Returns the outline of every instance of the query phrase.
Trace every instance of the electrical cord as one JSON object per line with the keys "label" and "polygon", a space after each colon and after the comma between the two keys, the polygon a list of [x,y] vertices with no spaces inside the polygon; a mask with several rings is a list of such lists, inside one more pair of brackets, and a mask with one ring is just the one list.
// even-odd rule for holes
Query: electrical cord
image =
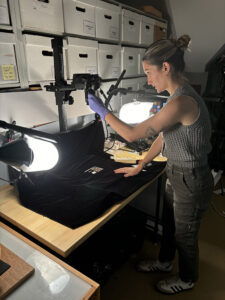
{"label": "electrical cord", "polygon": [[103,152],[106,152],[110,150],[114,147],[115,143],[115,139],[114,138],[113,145],[109,148],[108,148]]}

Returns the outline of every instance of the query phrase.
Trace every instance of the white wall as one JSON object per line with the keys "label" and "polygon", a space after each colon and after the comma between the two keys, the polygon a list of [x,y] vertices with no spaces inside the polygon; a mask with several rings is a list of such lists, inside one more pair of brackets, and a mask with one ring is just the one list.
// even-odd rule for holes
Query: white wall
{"label": "white wall", "polygon": [[187,52],[185,56],[186,66],[186,70],[189,72],[203,72],[206,64],[225,42],[225,0],[174,0],[167,0],[168,11],[171,16],[175,31],[176,36],[178,37],[183,34],[189,34],[192,40],[191,48],[191,52]]}

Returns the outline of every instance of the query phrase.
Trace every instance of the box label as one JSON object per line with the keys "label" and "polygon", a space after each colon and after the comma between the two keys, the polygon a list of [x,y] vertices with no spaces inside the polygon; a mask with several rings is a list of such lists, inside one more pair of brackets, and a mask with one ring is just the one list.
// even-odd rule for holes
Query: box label
{"label": "box label", "polygon": [[33,10],[37,10],[36,11],[51,15],[54,15],[55,11],[55,8],[53,4],[52,5],[52,1],[48,1],[44,2],[46,1],[33,0]]}
{"label": "box label", "polygon": [[97,70],[96,66],[86,66],[86,72],[92,74],[97,74]]}
{"label": "box label", "polygon": [[7,81],[16,80],[16,76],[15,67],[14,65],[1,65],[2,77],[4,81]]}
{"label": "box label", "polygon": [[83,32],[90,35],[95,36],[95,23],[88,20],[84,20],[83,23]]}
{"label": "box label", "polygon": [[128,59],[128,65],[130,66],[134,66],[135,62],[134,59]]}
{"label": "box label", "polygon": [[112,67],[112,76],[115,76],[116,77],[120,75],[120,67]]}
{"label": "box label", "polygon": [[136,32],[136,27],[137,26],[133,25],[128,24],[128,31],[131,32]]}
{"label": "box label", "polygon": [[149,25],[149,27],[144,26],[144,30],[146,34],[149,34],[153,32],[153,28],[152,25]]}
{"label": "box label", "polygon": [[109,30],[109,34],[110,38],[117,39],[119,39],[119,31],[118,27],[112,26],[110,26]]}

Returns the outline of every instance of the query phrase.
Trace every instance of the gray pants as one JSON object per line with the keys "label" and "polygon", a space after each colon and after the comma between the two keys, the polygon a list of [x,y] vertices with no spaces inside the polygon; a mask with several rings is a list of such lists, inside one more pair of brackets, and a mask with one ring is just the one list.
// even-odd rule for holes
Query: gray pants
{"label": "gray pants", "polygon": [[207,166],[194,168],[194,169],[178,167],[173,165],[167,164],[167,168],[166,173],[168,178],[166,184],[165,197],[163,215],[163,234],[159,256],[159,260],[162,262],[174,260],[176,249],[178,250],[179,264],[179,275],[182,280],[196,282],[198,279],[199,259],[198,238],[200,223],[204,213],[207,209],[211,199],[213,188],[213,178],[210,170]]}

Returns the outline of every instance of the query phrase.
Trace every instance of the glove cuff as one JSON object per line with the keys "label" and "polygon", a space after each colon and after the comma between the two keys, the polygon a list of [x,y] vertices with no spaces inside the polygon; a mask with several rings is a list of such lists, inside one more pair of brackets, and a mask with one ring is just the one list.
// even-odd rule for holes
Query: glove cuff
{"label": "glove cuff", "polygon": [[109,110],[108,109],[104,107],[104,110],[103,108],[100,114],[101,119],[104,120],[105,120],[105,116],[109,113]]}

